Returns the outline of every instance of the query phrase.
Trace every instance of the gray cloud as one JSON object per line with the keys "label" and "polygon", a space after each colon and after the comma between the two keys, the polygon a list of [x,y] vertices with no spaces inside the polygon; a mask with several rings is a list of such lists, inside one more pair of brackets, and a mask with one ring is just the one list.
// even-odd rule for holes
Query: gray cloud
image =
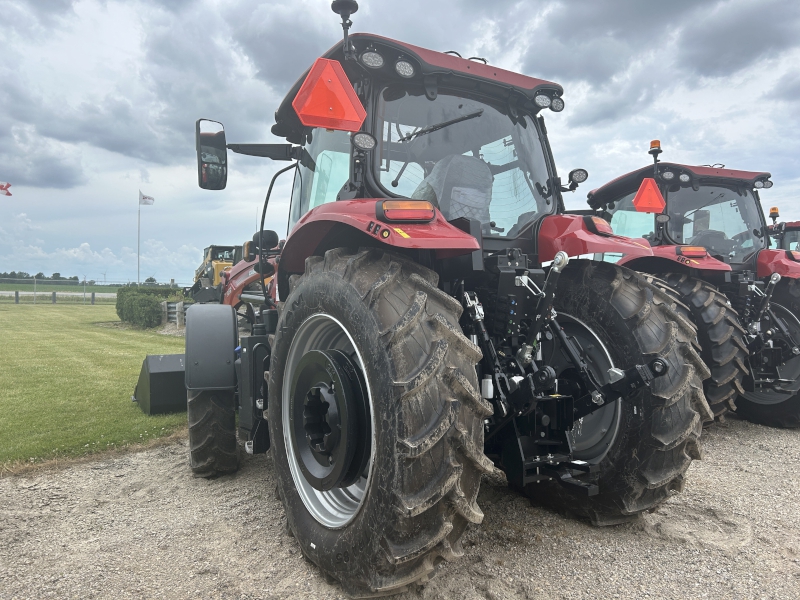
{"label": "gray cloud", "polygon": [[779,99],[797,103],[800,99],[800,70],[783,76],[778,80],[773,88],[763,97],[767,101],[774,99]]}
{"label": "gray cloud", "polygon": [[716,77],[730,75],[763,59],[776,56],[780,51],[800,45],[800,5],[795,2],[784,2],[780,0],[759,0],[758,2],[746,1],[735,1],[719,2],[709,10],[705,11],[701,19],[689,23],[681,32],[677,40],[677,53],[678,65],[685,70],[705,76]]}
{"label": "gray cloud", "polygon": [[[136,233],[136,187],[156,197],[156,205],[142,213],[143,241],[153,239],[171,258],[164,270],[185,268],[188,278],[198,258],[192,253],[208,244],[214,231],[226,231],[225,244],[251,236],[256,213],[275,163],[234,155],[228,190],[217,194],[197,190],[194,172],[194,120],[203,116],[224,121],[231,142],[269,142],[273,113],[284,93],[317,56],[341,40],[341,29],[328,0],[259,1],[255,0],[84,0],[77,12],[70,1],[0,0],[4,26],[0,31],[0,179],[9,180],[30,205],[26,210],[40,229],[26,238],[19,252],[3,254],[31,271],[70,270],[48,267],[61,259],[135,270]],[[675,160],[726,163],[734,167],[772,170],[777,189],[797,173],[799,152],[791,133],[800,123],[796,107],[800,92],[800,74],[786,63],[796,43],[791,32],[799,30],[797,3],[790,0],[746,0],[650,2],[635,0],[459,0],[451,2],[363,0],[352,31],[367,31],[430,48],[486,56],[492,64],[515,65],[527,74],[557,81],[565,86],[567,111],[547,117],[556,158],[564,168],[583,166],[591,171],[593,185],[647,162],[646,141],[660,136]],[[747,67],[776,68],[778,82],[768,82],[757,114],[751,106],[725,107],[716,115],[703,108],[714,95],[731,94]],[[267,222],[279,229],[285,225],[290,179],[287,175],[272,198]],[[100,45],[69,65],[45,52],[69,53],[78,35]],[[119,46],[86,30],[86,16],[104,31],[119,32]],[[57,68],[75,76],[76,86],[64,93],[62,80],[51,75]],[[662,102],[680,89],[679,107]],[[583,207],[579,193],[567,201]],[[93,53],[109,60],[109,66],[93,59]],[[154,252],[150,269],[157,269],[158,253]],[[730,129],[750,127],[746,136]]]}
{"label": "gray cloud", "polygon": [[80,150],[70,145],[64,144],[39,135],[33,126],[13,126],[9,135],[0,139],[0,159],[4,178],[18,185],[29,185],[44,188],[70,188],[84,183],[86,179],[82,163]]}
{"label": "gray cloud", "polygon": [[228,5],[224,10],[224,16],[231,31],[232,38],[256,67],[258,77],[280,92],[289,88],[317,57],[341,38],[336,15],[331,12],[320,14],[308,3],[271,4],[252,0],[245,1]]}
{"label": "gray cloud", "polygon": [[524,72],[558,81],[565,85],[568,96],[570,87],[581,84],[588,85],[590,101],[570,116],[574,125],[590,125],[646,110],[659,96],[695,75],[710,77],[731,76],[759,61],[775,57],[800,44],[797,33],[800,29],[800,5],[784,1],[724,0],[714,3],[699,3],[688,0],[666,3],[641,2],[637,0],[619,0],[614,2],[578,1],[552,3],[542,12],[540,21],[528,37],[523,65]]}

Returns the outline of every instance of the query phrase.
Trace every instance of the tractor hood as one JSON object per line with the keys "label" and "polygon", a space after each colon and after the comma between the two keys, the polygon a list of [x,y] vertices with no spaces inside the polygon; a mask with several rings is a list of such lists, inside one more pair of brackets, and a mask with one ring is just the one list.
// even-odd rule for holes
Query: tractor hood
{"label": "tractor hood", "polygon": [[[757,180],[768,180],[772,175],[768,172],[754,172],[702,166],[695,166],[665,162],[658,162],[659,173],[669,170],[675,173],[675,183],[683,172],[690,176],[690,185],[695,185],[724,182],[744,185],[752,188]],[[644,178],[653,176],[653,164],[647,166],[618,177],[600,187],[589,192],[587,196],[589,205],[594,209],[602,208],[610,201],[631,190],[638,188]]]}
{"label": "tractor hood", "polygon": [[[378,53],[383,58],[383,65],[376,68],[369,68],[357,61],[344,59],[342,43],[338,42],[321,57],[339,61],[351,82],[355,84],[365,76],[378,81],[393,82],[404,81],[424,85],[427,93],[436,94],[437,86],[459,87],[466,86],[473,89],[478,89],[490,96],[507,99],[509,103],[534,113],[541,109],[532,101],[538,92],[544,92],[551,97],[560,97],[564,90],[558,84],[512,72],[479,62],[370,34],[354,34],[349,37],[359,57],[368,50]],[[309,73],[310,68],[300,76],[284,99],[275,114],[276,123],[272,128],[272,133],[296,144],[302,143],[303,127],[291,104]],[[395,70],[395,64],[401,59],[412,64],[414,68],[411,76],[403,78]]]}

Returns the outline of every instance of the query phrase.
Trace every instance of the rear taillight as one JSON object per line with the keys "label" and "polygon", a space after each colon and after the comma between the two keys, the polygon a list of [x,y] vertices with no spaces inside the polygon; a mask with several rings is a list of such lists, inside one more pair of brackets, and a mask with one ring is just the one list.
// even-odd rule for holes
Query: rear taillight
{"label": "rear taillight", "polygon": [[796,251],[786,250],[787,254],[790,259],[795,261],[800,262],[800,251]]}
{"label": "rear taillight", "polygon": [[702,258],[707,256],[707,252],[706,248],[699,246],[676,246],[676,254],[692,258]]}
{"label": "rear taillight", "polygon": [[435,210],[431,202],[415,200],[401,201],[388,200],[376,203],[376,217],[380,220],[386,222],[408,223],[413,222],[431,222],[435,217]]}
{"label": "rear taillight", "polygon": [[595,234],[604,235],[614,235],[614,232],[611,226],[607,221],[600,217],[594,216],[587,216],[583,218],[588,229]]}

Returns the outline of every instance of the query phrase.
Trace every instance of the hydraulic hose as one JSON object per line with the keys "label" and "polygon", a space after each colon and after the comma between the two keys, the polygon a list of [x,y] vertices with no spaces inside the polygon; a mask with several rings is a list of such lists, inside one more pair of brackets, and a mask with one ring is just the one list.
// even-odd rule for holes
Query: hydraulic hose
{"label": "hydraulic hose", "polygon": [[[274,306],[274,302],[268,297],[267,288],[263,283],[263,276],[265,264],[264,261],[262,244],[265,219],[268,204],[276,179],[282,174],[292,169],[296,169],[300,163],[296,162],[276,172],[272,179],[266,195],[263,207],[260,224],[258,245],[259,261],[259,274],[261,275],[262,287],[266,306]],[[277,268],[276,275],[277,277]]]}

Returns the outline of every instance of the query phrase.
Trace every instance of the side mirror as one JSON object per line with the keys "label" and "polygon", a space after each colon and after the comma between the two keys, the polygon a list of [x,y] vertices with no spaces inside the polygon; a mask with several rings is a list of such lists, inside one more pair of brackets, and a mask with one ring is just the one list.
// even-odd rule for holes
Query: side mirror
{"label": "side mirror", "polygon": [[198,177],[198,184],[202,189],[215,190],[225,189],[227,180],[227,144],[223,125],[218,122],[200,118],[196,123],[196,142]]}
{"label": "side mirror", "polygon": [[243,244],[242,249],[242,260],[247,262],[251,262],[256,256],[254,248],[255,244],[251,241],[248,240]]}
{"label": "side mirror", "polygon": [[279,242],[279,236],[275,231],[269,230],[265,230],[261,232],[262,236],[259,243],[259,232],[256,232],[253,236],[253,245],[263,252],[266,252],[278,246]]}

